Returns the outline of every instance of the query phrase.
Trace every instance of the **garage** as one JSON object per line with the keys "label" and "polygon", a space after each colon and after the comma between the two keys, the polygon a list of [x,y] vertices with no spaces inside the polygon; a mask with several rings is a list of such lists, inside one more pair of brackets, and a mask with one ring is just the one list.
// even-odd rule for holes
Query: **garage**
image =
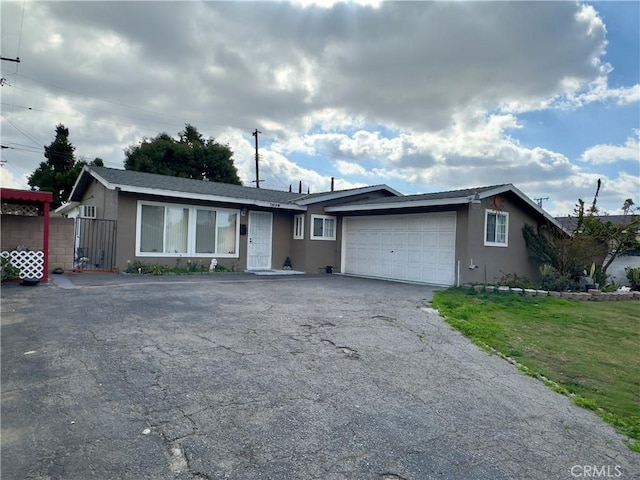
{"label": "garage", "polygon": [[453,285],[455,281],[455,250],[456,212],[442,212],[440,213],[364,216],[349,216],[343,218],[342,273],[397,280],[421,282],[439,285]]}

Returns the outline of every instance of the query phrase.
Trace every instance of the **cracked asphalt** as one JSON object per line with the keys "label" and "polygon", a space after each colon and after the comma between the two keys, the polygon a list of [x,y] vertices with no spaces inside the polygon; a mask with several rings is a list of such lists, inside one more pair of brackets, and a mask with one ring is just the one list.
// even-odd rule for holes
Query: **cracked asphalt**
{"label": "cracked asphalt", "polygon": [[517,370],[514,366],[477,348],[450,327],[427,305],[434,291],[430,287],[329,275],[262,277],[240,274],[188,277],[156,277],[86,274],[68,276],[76,288],[61,288],[53,284],[30,287],[11,285],[2,287],[2,402],[1,471],[3,479],[396,479],[584,479],[585,467],[604,468],[617,479],[639,478],[640,458],[607,423]]}

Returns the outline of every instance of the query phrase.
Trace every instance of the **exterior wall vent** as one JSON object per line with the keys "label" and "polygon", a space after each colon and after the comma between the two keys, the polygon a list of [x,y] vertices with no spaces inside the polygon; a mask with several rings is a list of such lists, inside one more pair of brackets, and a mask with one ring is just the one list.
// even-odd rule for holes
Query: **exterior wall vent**
{"label": "exterior wall vent", "polygon": [[96,207],[93,205],[80,205],[80,209],[79,216],[83,218],[96,218]]}

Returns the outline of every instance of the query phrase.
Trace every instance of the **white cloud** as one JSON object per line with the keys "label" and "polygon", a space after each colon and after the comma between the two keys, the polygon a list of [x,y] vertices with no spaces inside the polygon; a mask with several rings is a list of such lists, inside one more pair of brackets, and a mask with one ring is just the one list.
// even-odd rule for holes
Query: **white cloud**
{"label": "white cloud", "polygon": [[0,188],[17,189],[25,189],[24,185],[26,181],[25,179],[21,178],[16,179],[12,171],[10,171],[6,165],[0,168]]}
{"label": "white cloud", "polygon": [[638,130],[635,137],[629,137],[623,145],[598,145],[588,148],[581,156],[582,161],[597,165],[608,164],[614,163],[620,161],[634,161],[640,165],[640,130]]}
{"label": "white cloud", "polygon": [[[331,175],[344,175],[335,183],[342,186],[399,181],[420,191],[510,182],[532,194],[574,198],[595,175],[621,178],[572,164],[569,154],[536,144],[522,145],[514,138],[526,126],[518,114],[553,109],[576,110],[588,104],[627,105],[640,101],[640,83],[609,88],[610,65],[605,62],[606,28],[595,7],[577,2],[399,2],[318,0],[294,2],[26,2],[19,74],[8,77],[14,88],[3,87],[3,114],[23,130],[3,123],[3,143],[44,146],[51,142],[57,122],[69,126],[78,157],[102,157],[109,166],[121,166],[125,147],[164,131],[174,136],[187,122],[232,147],[240,175],[247,183],[255,178],[254,144],[250,135],[255,127],[263,131],[260,148],[264,186],[283,189],[301,180],[315,192],[328,187]],[[2,55],[16,55],[22,4],[2,1]],[[634,137],[622,145],[596,145],[582,154],[589,167],[608,165],[599,159],[628,158],[638,141]],[[25,169],[31,172],[43,158],[41,153],[23,157]]]}

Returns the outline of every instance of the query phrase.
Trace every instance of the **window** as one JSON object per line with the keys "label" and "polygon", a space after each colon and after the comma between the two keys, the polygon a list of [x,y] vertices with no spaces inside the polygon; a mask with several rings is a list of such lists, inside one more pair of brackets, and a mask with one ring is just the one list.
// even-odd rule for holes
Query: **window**
{"label": "window", "polygon": [[294,218],[294,231],[293,238],[296,239],[304,239],[304,215],[295,215]]}
{"label": "window", "polygon": [[485,210],[485,233],[484,246],[500,246],[504,247],[508,246],[508,222],[509,214],[505,212],[501,212],[493,210]]}
{"label": "window", "polygon": [[311,238],[317,240],[336,240],[336,217],[319,215],[312,215],[312,229]]}
{"label": "window", "polygon": [[198,209],[196,215],[196,253],[215,253],[215,226],[216,212],[211,210],[204,210]]}
{"label": "window", "polygon": [[178,255],[236,257],[238,250],[239,233],[238,210],[213,209],[157,203],[153,202],[138,202],[136,246],[136,255],[145,256],[174,256]]}

